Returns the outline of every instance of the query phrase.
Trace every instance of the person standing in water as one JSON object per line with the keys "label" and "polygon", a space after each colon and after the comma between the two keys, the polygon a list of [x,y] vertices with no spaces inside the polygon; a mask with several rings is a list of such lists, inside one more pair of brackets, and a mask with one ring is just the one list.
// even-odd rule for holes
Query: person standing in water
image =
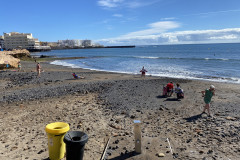
{"label": "person standing in water", "polygon": [[212,96],[215,95],[215,88],[212,84],[210,87],[210,89],[206,89],[206,90],[201,92],[203,97],[204,97],[204,100],[205,104],[204,109],[202,113],[205,113],[206,109],[208,112],[208,116],[211,117],[210,112],[210,104]]}
{"label": "person standing in water", "polygon": [[141,74],[142,72],[141,76],[144,77],[145,77],[145,75],[147,71],[147,70],[144,69],[144,65],[141,71],[140,69]]}

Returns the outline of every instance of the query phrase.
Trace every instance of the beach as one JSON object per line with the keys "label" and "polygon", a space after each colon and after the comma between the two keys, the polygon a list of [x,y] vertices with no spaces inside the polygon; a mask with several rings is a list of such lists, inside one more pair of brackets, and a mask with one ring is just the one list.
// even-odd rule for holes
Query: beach
{"label": "beach", "polygon": [[[1,128],[0,135],[0,159],[31,159],[48,159],[48,153],[47,136],[45,130],[45,126],[50,123],[59,121],[69,123],[71,131],[82,131],[88,134],[89,140],[85,146],[84,155],[84,160],[95,160],[100,158],[108,138],[111,137],[107,153],[107,159],[112,160],[130,159],[137,160],[180,159],[184,160],[189,159],[240,159],[240,140],[239,136],[240,132],[240,106],[240,89],[239,84],[184,79],[157,77],[148,75],[144,78],[138,75],[97,71],[77,68],[71,68],[49,64],[49,62],[42,62],[41,64],[43,71],[40,77],[37,77],[36,69],[36,63],[29,61],[21,61],[22,67],[21,72],[11,71],[9,70],[0,72],[0,108],[1,106],[0,121]],[[171,97],[166,98],[162,97],[162,87],[172,81],[174,84],[179,83],[184,90],[185,98],[181,100],[177,100],[175,94]],[[209,117],[205,114],[201,114],[203,109],[204,103],[201,91],[208,89],[212,83],[216,88],[216,95],[213,97],[210,109],[213,117]],[[133,120],[141,120],[142,142],[142,154],[135,154],[134,147]],[[73,72],[80,76],[86,77],[83,79],[74,79],[72,75]],[[164,153],[165,157],[157,157],[158,153]],[[167,137],[169,139],[173,154],[167,141]]]}

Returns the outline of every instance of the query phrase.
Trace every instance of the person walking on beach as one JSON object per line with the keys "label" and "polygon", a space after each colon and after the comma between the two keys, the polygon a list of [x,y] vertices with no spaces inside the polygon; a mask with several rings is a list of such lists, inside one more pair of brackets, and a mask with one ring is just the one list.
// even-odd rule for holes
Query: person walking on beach
{"label": "person walking on beach", "polygon": [[210,111],[209,107],[210,109],[210,104],[212,96],[215,95],[215,88],[212,84],[210,87],[210,89],[206,89],[206,90],[201,92],[203,97],[204,97],[204,100],[205,104],[204,109],[202,113],[202,114],[205,113],[206,109],[208,111],[208,115],[210,118],[211,114],[210,116]]}
{"label": "person walking on beach", "polygon": [[145,75],[147,71],[147,70],[144,69],[144,65],[141,71],[140,69],[141,74],[142,72],[141,77],[145,77]]}
{"label": "person walking on beach", "polygon": [[36,69],[38,74],[37,76],[40,77],[41,69],[40,63],[37,63]]}

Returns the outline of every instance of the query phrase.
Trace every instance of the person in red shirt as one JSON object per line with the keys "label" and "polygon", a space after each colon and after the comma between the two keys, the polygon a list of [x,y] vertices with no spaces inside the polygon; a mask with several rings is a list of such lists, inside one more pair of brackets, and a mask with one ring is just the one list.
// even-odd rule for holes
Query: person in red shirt
{"label": "person in red shirt", "polygon": [[173,82],[169,82],[171,83],[168,83],[166,87],[167,89],[168,96],[172,96],[173,92],[173,88],[174,88]]}
{"label": "person in red shirt", "polygon": [[75,74],[77,73],[72,73],[73,77],[76,79],[84,79],[86,77],[82,77]]}

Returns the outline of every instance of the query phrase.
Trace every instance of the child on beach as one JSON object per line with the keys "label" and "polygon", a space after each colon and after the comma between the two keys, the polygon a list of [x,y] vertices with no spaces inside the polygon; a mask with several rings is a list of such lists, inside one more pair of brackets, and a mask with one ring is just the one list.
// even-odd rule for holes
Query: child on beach
{"label": "child on beach", "polygon": [[202,113],[206,113],[205,112],[207,108],[209,118],[211,115],[210,116],[210,111],[209,107],[210,109],[210,104],[212,96],[215,95],[215,88],[212,84],[210,87],[210,89],[206,89],[206,90],[201,92],[203,97],[204,97],[204,100],[205,104],[204,109]]}
{"label": "child on beach", "polygon": [[147,70],[144,69],[144,65],[141,71],[140,69],[141,74],[142,72],[141,77],[145,77],[145,75],[147,71]]}
{"label": "child on beach", "polygon": [[178,86],[175,88],[175,92],[177,95],[177,99],[185,98],[184,97],[183,89],[180,88],[180,84],[177,83],[176,85]]}

